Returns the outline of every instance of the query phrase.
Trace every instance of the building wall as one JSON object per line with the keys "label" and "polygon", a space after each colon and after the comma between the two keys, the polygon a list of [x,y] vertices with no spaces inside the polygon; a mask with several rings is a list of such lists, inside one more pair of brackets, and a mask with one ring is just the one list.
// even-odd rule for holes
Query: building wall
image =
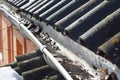
{"label": "building wall", "polygon": [[11,62],[15,61],[15,56],[30,52],[37,49],[36,47],[31,41],[27,40],[21,36],[19,32],[13,24],[0,13],[0,54],[2,59],[0,59],[0,66],[3,65],[7,64]]}

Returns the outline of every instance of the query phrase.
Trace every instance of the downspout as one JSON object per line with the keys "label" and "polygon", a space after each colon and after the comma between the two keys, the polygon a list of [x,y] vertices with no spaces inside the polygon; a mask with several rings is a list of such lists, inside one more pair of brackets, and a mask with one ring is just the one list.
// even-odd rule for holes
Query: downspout
{"label": "downspout", "polygon": [[33,41],[33,42],[41,51],[41,53],[42,51],[44,55],[45,54],[53,63],[58,70],[64,77],[66,80],[74,80],[72,78],[68,73],[58,61],[53,57],[52,53],[51,53],[47,50],[46,46],[41,44],[39,40],[26,28],[26,25],[25,27],[23,23],[22,23],[17,19],[10,13],[8,12],[10,11],[8,11],[3,7],[0,5],[0,13],[1,11],[4,15],[5,16],[15,25],[16,25],[16,26],[19,30],[23,30],[23,31],[28,38],[32,41]]}

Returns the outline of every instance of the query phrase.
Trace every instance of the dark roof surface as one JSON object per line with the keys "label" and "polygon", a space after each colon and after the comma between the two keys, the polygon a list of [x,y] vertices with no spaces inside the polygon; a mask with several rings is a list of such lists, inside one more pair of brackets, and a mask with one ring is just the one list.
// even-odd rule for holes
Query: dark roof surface
{"label": "dark roof surface", "polygon": [[[47,64],[45,59],[43,58],[45,58],[41,52],[40,50],[35,50],[37,51],[33,51],[29,53],[26,53],[23,55],[16,56],[16,58],[17,62],[15,62],[5,65],[6,66],[11,66],[18,74],[22,76],[23,80],[65,80],[65,78],[55,69],[50,65],[48,65],[52,63]],[[71,65],[72,62],[66,58],[62,56],[60,57],[64,58],[64,61],[61,63],[64,68],[68,71],[72,73],[69,74],[71,75],[73,79],[77,80],[79,78],[76,78],[76,74],[77,75],[81,76],[84,80],[89,78],[90,77],[90,73],[89,75],[86,71],[80,69],[80,67],[79,66],[75,66]]]}
{"label": "dark roof surface", "polygon": [[60,73],[50,68],[49,64],[48,66],[44,59],[41,52],[38,50],[36,51],[35,51],[22,55],[16,57],[17,62],[11,63],[7,65],[4,66],[10,66],[23,77],[23,80],[65,80],[61,75]]}
{"label": "dark roof surface", "polygon": [[[120,56],[120,46],[118,46],[120,43],[120,35],[119,35],[114,39],[112,37],[118,33],[118,35],[120,31],[120,0],[7,0],[8,2],[21,10],[25,13],[32,15],[38,19],[38,18],[43,21],[50,25],[55,29],[60,32],[69,37],[75,41],[83,45],[93,51],[96,52],[102,56],[107,55],[107,57],[110,56],[113,58],[109,57],[111,61],[112,58],[112,62],[119,64]],[[113,40],[113,45],[112,45],[106,41],[112,40],[111,39],[111,37]],[[101,47],[99,46],[110,47],[108,48],[104,48],[106,50],[100,49]],[[110,51],[112,51],[112,55],[111,53]],[[106,44],[105,46],[103,45]],[[118,65],[119,66],[120,68],[120,65]]]}

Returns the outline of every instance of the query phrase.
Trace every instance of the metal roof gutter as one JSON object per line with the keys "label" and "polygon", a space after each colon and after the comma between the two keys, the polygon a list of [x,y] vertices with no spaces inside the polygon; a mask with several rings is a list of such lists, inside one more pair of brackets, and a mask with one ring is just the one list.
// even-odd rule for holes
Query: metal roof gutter
{"label": "metal roof gutter", "polygon": [[25,27],[27,26],[23,26],[25,25],[21,22],[8,11],[1,5],[0,6],[0,12],[4,14],[4,16],[6,16],[18,29],[23,31],[28,38],[32,41],[33,41],[33,42],[41,51],[41,53],[42,51],[44,55],[45,54],[52,62],[58,70],[65,78],[67,80],[74,80],[72,78],[68,73],[58,61],[53,57],[52,53],[51,53],[47,50],[45,45],[42,45],[38,39]]}

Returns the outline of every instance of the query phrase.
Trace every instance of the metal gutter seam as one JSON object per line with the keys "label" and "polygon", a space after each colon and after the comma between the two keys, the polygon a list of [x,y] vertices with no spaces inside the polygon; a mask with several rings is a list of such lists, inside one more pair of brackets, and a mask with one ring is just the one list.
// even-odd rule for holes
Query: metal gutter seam
{"label": "metal gutter seam", "polygon": [[32,41],[33,41],[33,42],[41,51],[41,53],[42,51],[44,55],[45,54],[53,63],[60,73],[64,76],[66,80],[73,80],[71,76],[69,74],[63,67],[52,55],[52,53],[51,53],[47,50],[45,45],[42,45],[38,39],[26,28],[26,25],[25,27],[23,23],[22,23],[14,17],[13,18],[13,14],[12,16],[6,9],[5,11],[5,8],[0,5],[0,12],[2,12],[13,24],[17,26],[18,29],[19,27],[20,31],[22,29],[26,36]]}

